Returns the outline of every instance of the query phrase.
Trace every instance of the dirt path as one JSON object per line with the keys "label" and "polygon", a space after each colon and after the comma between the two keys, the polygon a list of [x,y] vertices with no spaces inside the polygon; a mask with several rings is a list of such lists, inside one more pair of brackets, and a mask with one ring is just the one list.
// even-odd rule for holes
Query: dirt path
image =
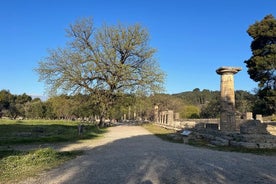
{"label": "dirt path", "polygon": [[150,184],[166,183],[170,184],[185,183],[264,183],[276,183],[276,156],[261,156],[250,154],[224,152],[192,147],[187,145],[165,142],[154,136],[140,126],[120,126],[110,128],[110,131],[101,139],[59,148],[61,150],[83,149],[86,150],[84,155],[80,156],[73,160],[66,163],[60,167],[44,173],[36,178],[30,178],[20,183],[49,184],[131,184],[135,183]]}

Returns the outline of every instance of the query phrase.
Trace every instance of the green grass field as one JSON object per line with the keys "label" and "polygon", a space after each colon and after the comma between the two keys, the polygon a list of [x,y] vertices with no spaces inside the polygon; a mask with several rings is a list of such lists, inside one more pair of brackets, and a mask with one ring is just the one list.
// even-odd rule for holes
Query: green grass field
{"label": "green grass field", "polygon": [[99,137],[108,130],[106,129],[99,129],[98,127],[88,123],[84,124],[84,132],[79,136],[78,130],[78,126],[81,122],[69,121],[36,120],[25,120],[21,121],[0,119],[0,183],[15,183],[28,177],[36,175],[42,171],[56,167],[61,164],[82,154],[82,151],[59,152],[50,148],[46,148],[27,151],[11,150],[12,145],[40,144],[62,142],[74,142],[85,139],[90,139]]}
{"label": "green grass field", "polygon": [[58,166],[66,161],[74,158],[78,155],[80,155],[83,153],[80,151],[62,152],[58,152],[50,148],[45,148],[41,149],[27,151],[17,151],[13,150],[1,151],[0,164],[0,183],[15,183],[20,181],[28,177],[33,176],[44,171]]}
{"label": "green grass field", "polygon": [[71,141],[76,141],[82,139],[88,139],[97,137],[106,131],[105,129],[100,129],[92,124],[88,123],[84,124],[84,131],[82,135],[78,135],[78,128],[79,122],[71,121],[64,121],[42,120],[25,120],[21,121],[11,120],[0,120],[0,146],[6,145],[23,144],[46,143],[58,142]]}

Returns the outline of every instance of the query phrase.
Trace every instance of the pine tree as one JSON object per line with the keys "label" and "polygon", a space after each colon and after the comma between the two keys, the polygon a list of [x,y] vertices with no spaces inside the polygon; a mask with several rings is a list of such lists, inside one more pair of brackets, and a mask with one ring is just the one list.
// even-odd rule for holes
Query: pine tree
{"label": "pine tree", "polygon": [[251,58],[245,61],[248,71],[250,78],[257,82],[258,82],[259,90],[257,94],[259,97],[259,101],[262,101],[267,109],[262,111],[268,113],[265,115],[276,113],[276,19],[271,15],[267,15],[262,21],[258,22],[258,21],[254,24],[250,26],[247,32],[253,39],[251,46],[252,55]]}

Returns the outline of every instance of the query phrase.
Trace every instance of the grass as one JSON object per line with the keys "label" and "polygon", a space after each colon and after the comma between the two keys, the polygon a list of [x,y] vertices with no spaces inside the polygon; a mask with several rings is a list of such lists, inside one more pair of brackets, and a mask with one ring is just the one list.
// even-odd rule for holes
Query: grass
{"label": "grass", "polygon": [[79,122],[71,121],[64,121],[42,120],[25,120],[21,121],[9,120],[0,120],[0,146],[8,145],[21,144],[47,143],[60,142],[71,141],[75,141],[83,139],[88,139],[98,137],[103,133],[106,132],[106,129],[101,129],[91,124],[84,124],[85,128],[83,134],[81,135],[78,134],[78,129],[77,129]]}
{"label": "grass", "polygon": [[30,151],[16,151],[12,150],[0,151],[0,183],[14,183],[19,181],[25,178],[36,175],[36,174],[48,169],[58,166],[64,162],[74,158],[82,153],[81,151],[67,152],[58,152],[50,148],[41,149]]}
{"label": "grass", "polygon": [[174,130],[166,129],[160,126],[155,125],[151,123],[147,123],[149,124],[144,124],[143,127],[152,133],[156,136],[162,139],[162,140],[178,143],[183,143],[182,139],[181,141],[172,139],[173,138],[168,135],[173,134],[177,132]]}
{"label": "grass", "polygon": [[80,151],[58,152],[50,148],[39,149],[30,151],[25,151],[11,150],[9,146],[15,145],[38,144],[62,142],[72,142],[99,137],[108,130],[104,129],[99,129],[98,127],[88,123],[84,124],[84,131],[80,136],[77,128],[80,122],[70,121],[35,120],[24,120],[20,121],[12,120],[0,119],[0,183],[15,183],[28,177],[33,176],[43,171],[56,167],[64,162],[74,158],[83,153]]}
{"label": "grass", "polygon": [[[193,146],[211,149],[213,150],[224,151],[233,152],[250,153],[260,155],[266,155],[275,156],[276,154],[276,149],[259,149],[236,147],[224,146],[220,146],[210,145],[210,143],[204,140],[189,140],[188,144]],[[143,127],[158,137],[159,137],[163,140],[178,143],[183,143],[183,141],[176,141],[171,139],[169,135],[175,133],[177,133],[173,130],[165,129],[165,128],[152,124],[144,124]]]}

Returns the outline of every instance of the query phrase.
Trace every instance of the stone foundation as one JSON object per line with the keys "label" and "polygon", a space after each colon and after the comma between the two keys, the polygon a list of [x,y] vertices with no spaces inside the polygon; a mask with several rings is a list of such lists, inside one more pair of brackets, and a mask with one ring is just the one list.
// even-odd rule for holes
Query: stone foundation
{"label": "stone foundation", "polygon": [[207,129],[203,129],[200,131],[201,130],[193,131],[193,133],[187,138],[188,137],[182,138],[187,142],[189,141],[186,139],[193,139],[204,140],[208,142],[213,145],[220,146],[231,146],[235,147],[254,148],[258,148],[262,149],[266,148],[271,149],[275,149],[276,147],[276,138],[274,135],[268,134],[247,134],[233,133],[229,133]]}
{"label": "stone foundation", "polygon": [[240,126],[240,133],[243,134],[269,134],[269,132],[267,130],[267,125],[258,120],[249,120],[245,122]]}
{"label": "stone foundation", "polygon": [[263,148],[272,149],[276,149],[276,122],[262,123],[258,120],[248,120],[241,124],[240,133],[236,132],[228,132],[220,131],[216,130],[216,126],[207,124],[201,123],[196,124],[195,128],[189,129],[192,133],[189,136],[183,137],[183,142],[187,142],[192,139],[197,140],[204,140],[208,142],[213,145],[220,146],[231,146],[235,147],[254,148],[265,149]]}

